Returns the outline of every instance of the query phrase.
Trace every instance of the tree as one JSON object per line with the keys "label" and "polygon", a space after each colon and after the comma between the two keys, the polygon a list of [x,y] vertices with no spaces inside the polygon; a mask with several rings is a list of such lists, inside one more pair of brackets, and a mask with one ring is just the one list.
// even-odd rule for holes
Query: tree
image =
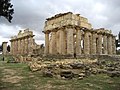
{"label": "tree", "polygon": [[7,46],[7,51],[10,52],[10,45]]}
{"label": "tree", "polygon": [[12,0],[0,0],[0,16],[1,16],[5,17],[11,24],[11,21],[13,17],[12,16],[14,13],[14,9],[12,7],[14,6],[9,2]]}

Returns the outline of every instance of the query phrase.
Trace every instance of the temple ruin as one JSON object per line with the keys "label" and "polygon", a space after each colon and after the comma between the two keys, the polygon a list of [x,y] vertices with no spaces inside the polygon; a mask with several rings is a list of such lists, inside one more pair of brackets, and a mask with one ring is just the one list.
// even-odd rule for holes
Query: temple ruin
{"label": "temple ruin", "polygon": [[17,36],[15,36],[11,37],[11,41],[10,39],[11,45],[11,54],[14,55],[24,55],[31,54],[33,52],[33,48],[32,48],[35,44],[33,43],[35,43],[33,38],[34,36],[32,31],[29,31],[29,29],[25,29],[23,33],[21,30],[20,30]]}
{"label": "temple ruin", "polygon": [[93,29],[91,24],[89,23],[87,18],[80,16],[80,14],[73,14],[72,12],[68,12],[66,13],[58,14],[50,18],[47,18],[45,22],[44,31],[43,31],[45,34],[45,49],[44,53],[46,56],[49,55],[69,55],[75,57],[73,56],[88,55],[100,55],[104,54],[106,55],[111,54],[109,55],[116,54],[115,37],[111,32],[110,30],[107,30],[103,28],[95,29]]}

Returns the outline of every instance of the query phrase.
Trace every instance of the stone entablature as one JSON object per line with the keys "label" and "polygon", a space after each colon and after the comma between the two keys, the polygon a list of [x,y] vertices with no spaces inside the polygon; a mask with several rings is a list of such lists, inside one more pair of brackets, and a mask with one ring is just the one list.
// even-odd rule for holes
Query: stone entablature
{"label": "stone entablature", "polygon": [[94,55],[111,54],[116,54],[115,37],[111,32],[110,30],[107,30],[103,28],[95,29],[93,29],[91,24],[89,23],[88,22],[87,18],[82,17],[78,14],[74,14],[70,12],[67,13],[59,14],[58,14],[53,17],[46,19],[44,30],[43,32],[45,33],[45,52],[44,50],[45,55],[58,55],[56,54],[65,55],[77,56],[82,55]]}
{"label": "stone entablature", "polygon": [[11,37],[11,40],[14,40],[26,37],[33,36],[34,36],[32,31],[29,31],[29,29],[25,29],[23,33],[21,30],[20,30],[17,36],[15,36]]}
{"label": "stone entablature", "polygon": [[56,28],[60,28],[66,26],[72,25],[73,26],[77,26],[89,29],[93,28],[91,27],[93,26],[89,23],[87,18],[83,17],[78,14],[74,14],[71,12],[67,12],[69,13],[59,14],[58,14],[53,17],[46,19],[47,21],[46,20],[44,29],[45,31],[50,30],[50,31],[56,29]]}
{"label": "stone entablature", "polygon": [[32,31],[29,31],[29,29],[25,29],[22,33],[21,29],[18,34],[18,35],[11,37],[10,43],[11,41],[11,54],[14,55],[20,55],[18,54],[22,55],[29,54],[33,52],[32,46],[33,48],[34,44],[34,39],[33,38],[35,35],[34,36]]}

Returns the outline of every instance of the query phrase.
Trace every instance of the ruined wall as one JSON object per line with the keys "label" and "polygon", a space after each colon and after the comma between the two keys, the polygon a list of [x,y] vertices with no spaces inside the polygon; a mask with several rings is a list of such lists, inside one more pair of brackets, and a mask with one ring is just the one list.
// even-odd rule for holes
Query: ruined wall
{"label": "ruined wall", "polygon": [[11,45],[11,51],[10,51],[12,55],[25,55],[33,53],[33,48],[32,48],[35,44],[33,43],[35,43],[33,38],[34,36],[32,31],[29,31],[29,29],[25,29],[22,33],[21,29],[18,34],[18,35],[11,37],[11,41],[10,39]]}

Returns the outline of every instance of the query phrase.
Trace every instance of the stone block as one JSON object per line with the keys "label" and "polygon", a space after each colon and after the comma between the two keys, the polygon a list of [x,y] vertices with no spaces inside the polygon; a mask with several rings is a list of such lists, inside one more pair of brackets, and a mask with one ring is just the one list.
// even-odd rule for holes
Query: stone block
{"label": "stone block", "polygon": [[82,22],[86,22],[87,24],[88,20],[89,19],[82,17],[80,17],[80,21]]}
{"label": "stone block", "polygon": [[80,26],[85,28],[90,29],[92,28],[90,23],[82,22],[80,22]]}

